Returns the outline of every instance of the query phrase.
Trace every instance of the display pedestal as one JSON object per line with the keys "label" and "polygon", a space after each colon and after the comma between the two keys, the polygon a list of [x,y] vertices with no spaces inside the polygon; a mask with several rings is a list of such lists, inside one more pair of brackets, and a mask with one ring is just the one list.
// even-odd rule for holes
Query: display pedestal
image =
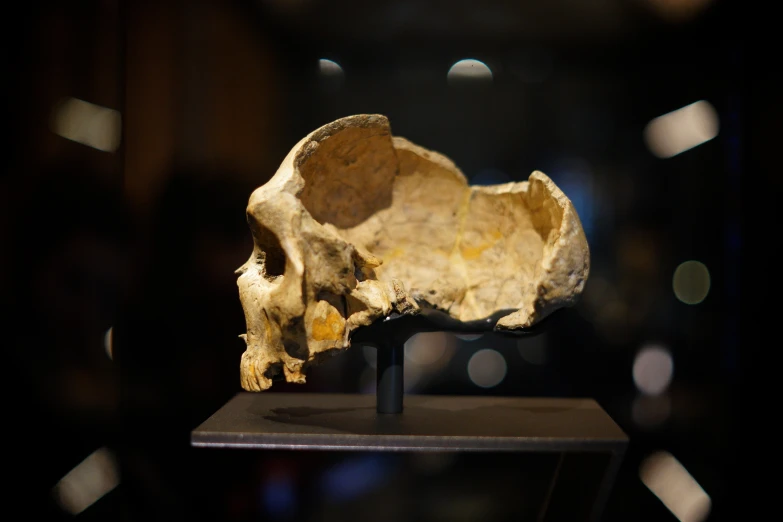
{"label": "display pedestal", "polygon": [[[486,482],[494,494],[505,488],[507,504],[526,503],[524,493],[514,488],[543,489],[533,518],[538,522],[598,520],[611,490],[628,442],[627,436],[593,399],[534,398],[479,396],[404,395],[404,343],[416,333],[436,331],[470,334],[492,332],[498,320],[511,311],[502,310],[485,319],[463,323],[440,311],[423,308],[418,315],[392,316],[357,330],[351,338],[354,343],[377,347],[377,394],[279,393],[273,391],[240,393],[192,432],[191,443],[195,447],[277,450],[328,450],[334,452],[417,452],[473,454],[483,453],[488,463],[492,455],[507,455],[490,472],[495,477],[502,477],[516,465],[533,475],[524,482],[492,483],[486,475],[469,477],[470,489],[476,489]],[[558,319],[547,318],[531,328],[505,333],[514,337],[536,336]],[[513,463],[510,455],[527,457],[527,464]],[[541,467],[533,464],[540,456],[552,465]]]}
{"label": "display pedestal", "polygon": [[[295,450],[343,450],[377,452],[520,452],[561,454],[557,466],[549,478],[551,485],[548,501],[550,508],[560,502],[567,502],[567,494],[558,493],[559,484],[568,482],[573,489],[574,478],[578,475],[593,498],[588,520],[598,520],[612,487],[628,442],[627,436],[593,399],[582,399],[406,395],[404,412],[394,415],[377,413],[376,395],[311,393],[278,393],[270,391],[259,393],[241,392],[192,432],[191,443],[196,447]],[[575,466],[568,465],[573,454],[577,460],[584,454],[606,455],[591,473],[573,473]]]}

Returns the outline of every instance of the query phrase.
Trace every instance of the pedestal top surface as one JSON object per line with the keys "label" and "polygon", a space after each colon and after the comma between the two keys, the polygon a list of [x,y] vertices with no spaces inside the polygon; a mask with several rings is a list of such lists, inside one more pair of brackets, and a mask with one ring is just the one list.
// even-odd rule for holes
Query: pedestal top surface
{"label": "pedestal top surface", "polygon": [[374,395],[359,394],[240,392],[191,433],[192,446],[274,449],[354,450],[375,451],[624,451],[628,437],[603,409],[593,399],[406,395],[404,411],[400,414],[377,414]]}

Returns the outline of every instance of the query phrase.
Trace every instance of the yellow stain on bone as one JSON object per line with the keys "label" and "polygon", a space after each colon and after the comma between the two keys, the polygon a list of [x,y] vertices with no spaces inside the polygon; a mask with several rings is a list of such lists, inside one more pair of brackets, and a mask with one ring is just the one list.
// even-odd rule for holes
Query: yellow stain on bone
{"label": "yellow stain on bone", "polygon": [[403,249],[399,247],[395,247],[395,248],[388,252],[384,253],[383,258],[385,260],[403,257],[405,255],[405,251]]}
{"label": "yellow stain on bone", "polygon": [[460,252],[463,259],[468,260],[472,260],[476,259],[487,249],[493,245],[485,244],[477,247],[462,247]]}
{"label": "yellow stain on bone", "polygon": [[273,337],[273,331],[269,320],[268,319],[264,321],[263,320],[265,340],[269,343]]}
{"label": "yellow stain on bone", "polygon": [[460,254],[464,260],[474,260],[480,257],[481,254],[486,250],[492,247],[503,237],[501,232],[496,229],[491,233],[492,241],[478,246],[460,246]]}
{"label": "yellow stain on bone", "polygon": [[343,339],[345,327],[345,321],[341,315],[334,310],[329,310],[325,317],[317,317],[313,319],[311,330],[311,338],[316,341],[322,341],[326,340],[335,341]]}

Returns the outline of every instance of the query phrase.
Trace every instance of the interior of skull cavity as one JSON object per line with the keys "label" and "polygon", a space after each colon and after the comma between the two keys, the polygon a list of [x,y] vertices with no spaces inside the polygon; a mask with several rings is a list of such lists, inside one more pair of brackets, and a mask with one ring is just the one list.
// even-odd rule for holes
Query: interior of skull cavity
{"label": "interior of skull cavity", "polygon": [[504,191],[494,187],[470,187],[461,172],[445,157],[419,148],[400,138],[393,138],[387,125],[375,127],[350,127],[320,138],[318,148],[298,165],[305,184],[300,196],[302,203],[316,221],[333,224],[344,239],[382,259],[383,265],[375,269],[376,278],[385,281],[398,279],[419,305],[442,309],[461,321],[481,319],[501,310],[522,308],[535,292],[542,259],[556,239],[563,211],[551,198],[544,183],[538,180],[517,184],[514,191]]}
{"label": "interior of skull cavity", "polygon": [[300,196],[302,203],[314,219],[321,223],[329,223],[342,230],[357,226],[382,209],[390,207],[392,199],[392,188],[397,170],[397,163],[388,127],[350,127],[328,136],[313,136],[314,140],[322,139],[317,150],[300,165],[300,173],[306,183]]}

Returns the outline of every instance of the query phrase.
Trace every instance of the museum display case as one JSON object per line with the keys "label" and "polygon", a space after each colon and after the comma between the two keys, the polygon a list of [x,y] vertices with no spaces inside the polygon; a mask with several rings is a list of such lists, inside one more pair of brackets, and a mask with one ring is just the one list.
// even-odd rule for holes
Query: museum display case
{"label": "museum display case", "polygon": [[31,517],[143,521],[558,520],[734,522],[737,473],[740,368],[749,343],[740,333],[741,258],[747,245],[743,216],[751,169],[747,130],[751,98],[746,84],[763,73],[736,26],[739,8],[730,0],[664,2],[657,0],[487,2],[269,0],[144,2],[27,3],[7,19],[23,34],[8,49],[18,67],[9,75],[11,128],[0,210],[2,295],[8,310],[6,335],[12,418],[26,430],[10,454],[15,497]]}

